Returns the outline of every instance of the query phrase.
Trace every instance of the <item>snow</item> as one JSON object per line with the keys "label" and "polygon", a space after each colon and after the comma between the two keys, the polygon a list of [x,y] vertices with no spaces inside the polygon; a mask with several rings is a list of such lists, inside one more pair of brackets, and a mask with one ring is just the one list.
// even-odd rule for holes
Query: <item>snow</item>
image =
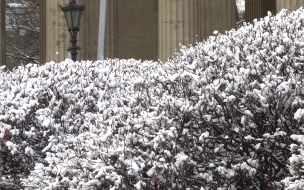
{"label": "snow", "polygon": [[50,125],[51,121],[50,119],[45,119],[42,123],[41,125],[44,127],[48,127]]}
{"label": "snow", "polygon": [[298,121],[303,117],[304,113],[304,109],[298,109],[295,113],[294,115],[294,119],[298,120]]}
{"label": "snow", "polygon": [[[190,189],[193,185],[197,189],[245,189],[249,186],[259,189],[290,189],[302,187],[302,168],[304,149],[303,123],[304,114],[303,87],[304,81],[302,63],[304,59],[303,43],[304,25],[302,21],[304,10],[300,9],[293,12],[284,10],[276,16],[268,16],[252,24],[246,23],[237,30],[228,31],[224,34],[218,34],[189,47],[182,47],[181,52],[173,56],[165,63],[130,59],[126,60],[111,59],[107,60],[74,62],[68,59],[60,63],[51,62],[40,66],[33,64],[18,67],[11,71],[0,70],[0,147],[1,155],[7,155],[10,159],[7,164],[14,159],[18,160],[18,164],[0,168],[0,172],[5,175],[2,181],[9,181],[9,177],[15,170],[22,171],[19,177],[25,188],[58,189],[155,189],[155,185],[164,189]],[[262,180],[269,182],[265,188]]]}
{"label": "snow", "polygon": [[26,6],[25,4],[17,3],[8,3],[6,4],[10,7],[18,8],[17,7],[19,8],[20,6],[22,8]]}
{"label": "snow", "polygon": [[32,155],[34,155],[34,150],[30,147],[26,147],[25,150],[25,154]]}
{"label": "snow", "polygon": [[275,49],[277,54],[280,55],[284,53],[284,46],[280,45],[281,46],[276,47],[276,49]]}
{"label": "snow", "polygon": [[180,166],[181,165],[188,160],[189,157],[183,153],[179,153],[175,156],[176,162],[175,160],[175,165]]}

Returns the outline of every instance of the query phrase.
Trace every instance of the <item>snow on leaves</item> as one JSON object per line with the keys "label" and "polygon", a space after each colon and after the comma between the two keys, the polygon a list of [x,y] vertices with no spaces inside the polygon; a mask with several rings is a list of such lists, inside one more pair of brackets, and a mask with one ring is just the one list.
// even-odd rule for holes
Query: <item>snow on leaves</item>
{"label": "snow on leaves", "polygon": [[304,31],[304,10],[300,9],[290,13],[285,9],[276,16],[268,16],[251,24],[244,23],[243,27],[210,38],[194,47],[184,47],[166,63],[132,60],[108,60],[92,62],[74,62],[67,60],[59,64],[53,62],[40,66],[32,64],[18,67],[10,72],[0,70],[0,171],[3,177],[0,185],[20,185],[27,189],[172,189],[277,189],[302,187],[303,139],[303,77],[304,43],[302,38]]}

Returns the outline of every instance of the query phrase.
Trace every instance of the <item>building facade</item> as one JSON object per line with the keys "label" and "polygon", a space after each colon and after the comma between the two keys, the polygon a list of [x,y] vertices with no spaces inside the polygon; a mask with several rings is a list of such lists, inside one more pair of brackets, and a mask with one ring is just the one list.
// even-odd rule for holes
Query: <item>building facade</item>
{"label": "building facade", "polygon": [[269,10],[274,15],[283,9],[295,10],[303,6],[304,6],[304,0],[245,0],[245,19],[248,23],[249,22],[253,21],[253,19],[260,18],[267,16]]}
{"label": "building facade", "polygon": [[5,32],[6,34],[5,29],[5,3],[4,1],[0,1],[0,65],[5,65],[6,63],[6,49]]}
{"label": "building facade", "polygon": [[294,10],[304,6],[304,0],[276,0],[277,3],[275,4],[277,5],[276,8],[277,12],[278,12],[285,8],[285,9]]}
{"label": "building facade", "polygon": [[260,18],[265,17],[268,13],[269,10],[272,14],[275,14],[276,12],[276,0],[246,0],[245,5],[245,20],[246,22],[250,22],[254,20],[256,18]]}
{"label": "building facade", "polygon": [[[165,61],[173,54],[180,49],[180,45],[195,44],[197,41],[201,41],[213,34],[214,29],[222,33],[235,27],[237,14],[235,0],[144,0],[77,0],[77,4],[84,4],[85,8],[81,19],[80,30],[78,34],[78,44],[81,48],[78,55],[78,60],[95,60],[99,58],[98,51],[98,47],[100,16],[102,10],[100,6],[102,1],[106,2],[105,16],[104,56],[106,58],[116,58],[127,59],[132,58],[150,60],[160,60]],[[60,62],[67,58],[69,53],[67,50],[70,46],[70,37],[64,15],[59,7],[69,3],[69,0],[40,0],[40,64],[51,61]],[[4,34],[0,32],[1,37],[0,42],[1,56],[2,64],[5,64],[3,51],[5,51]],[[0,6],[4,8],[4,1],[0,1]],[[1,15],[0,20],[1,26],[3,26],[1,19],[5,16]]]}

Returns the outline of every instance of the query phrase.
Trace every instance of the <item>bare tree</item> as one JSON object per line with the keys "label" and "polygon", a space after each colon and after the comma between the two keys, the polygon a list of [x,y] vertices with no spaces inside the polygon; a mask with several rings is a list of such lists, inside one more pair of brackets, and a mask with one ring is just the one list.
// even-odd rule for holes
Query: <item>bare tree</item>
{"label": "bare tree", "polygon": [[9,68],[16,67],[14,66],[30,63],[39,63],[39,4],[38,0],[6,0],[6,45],[7,49],[6,52],[7,64]]}

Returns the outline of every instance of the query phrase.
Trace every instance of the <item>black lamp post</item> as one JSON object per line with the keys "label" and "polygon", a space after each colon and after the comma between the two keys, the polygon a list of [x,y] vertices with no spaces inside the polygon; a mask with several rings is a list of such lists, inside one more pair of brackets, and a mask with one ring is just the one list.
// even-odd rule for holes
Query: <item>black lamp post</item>
{"label": "black lamp post", "polygon": [[76,2],[75,0],[70,0],[68,5],[64,7],[61,7],[62,11],[64,12],[68,27],[68,31],[70,32],[71,36],[71,40],[72,46],[67,50],[71,52],[72,59],[75,63],[76,60],[77,52],[77,50],[81,50],[79,46],[76,46],[77,38],[77,34],[79,30],[80,21],[81,19],[81,15],[84,9],[84,7],[83,5],[79,6]]}

